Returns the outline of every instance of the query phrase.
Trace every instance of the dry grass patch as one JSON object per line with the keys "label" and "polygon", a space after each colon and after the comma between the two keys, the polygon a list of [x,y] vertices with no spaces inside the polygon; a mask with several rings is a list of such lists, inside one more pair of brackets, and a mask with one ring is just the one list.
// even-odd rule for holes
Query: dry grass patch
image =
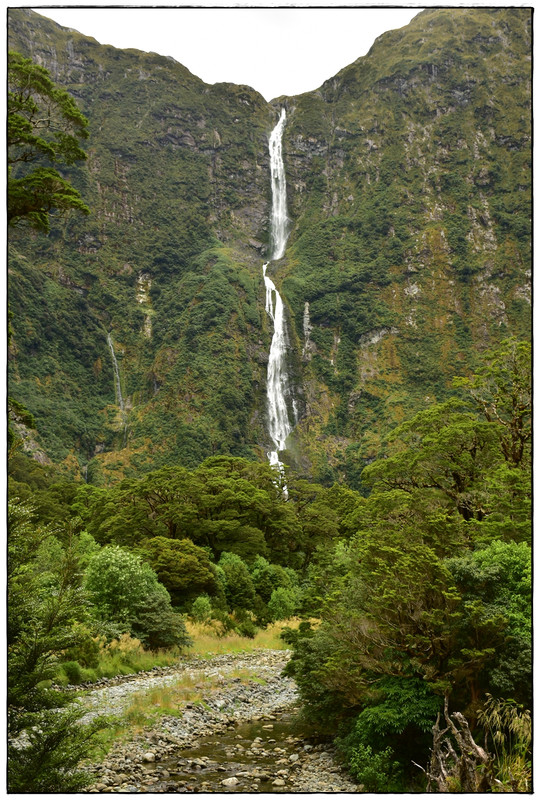
{"label": "dry grass patch", "polygon": [[294,618],[286,621],[279,621],[269,625],[264,629],[259,629],[253,639],[243,637],[234,632],[223,634],[221,622],[213,620],[206,622],[196,622],[186,619],[186,628],[194,643],[189,649],[190,654],[205,657],[222,654],[246,652],[251,652],[268,649],[279,650],[286,650],[291,648],[279,636],[284,627],[297,628],[301,619]]}

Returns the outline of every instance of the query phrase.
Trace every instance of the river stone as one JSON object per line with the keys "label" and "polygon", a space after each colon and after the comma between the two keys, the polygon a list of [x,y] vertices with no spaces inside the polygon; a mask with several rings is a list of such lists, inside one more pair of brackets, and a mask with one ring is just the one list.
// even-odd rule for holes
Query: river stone
{"label": "river stone", "polygon": [[291,762],[295,762],[299,760],[299,755],[297,754],[293,754],[289,757],[289,761]]}
{"label": "river stone", "polygon": [[142,758],[144,762],[150,763],[155,761],[156,757],[154,752],[149,751],[145,753],[144,753]]}
{"label": "river stone", "polygon": [[285,780],[284,780],[281,778],[276,778],[272,783],[272,785],[278,787],[285,786]]}
{"label": "river stone", "polygon": [[225,779],[221,781],[221,784],[228,787],[236,786],[239,782],[237,778],[233,776]]}

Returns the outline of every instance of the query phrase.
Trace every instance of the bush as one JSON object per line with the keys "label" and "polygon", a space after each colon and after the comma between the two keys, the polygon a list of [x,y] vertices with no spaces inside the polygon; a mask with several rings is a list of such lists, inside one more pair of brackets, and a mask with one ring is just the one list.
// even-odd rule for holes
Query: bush
{"label": "bush", "polygon": [[217,621],[221,625],[221,629],[222,630],[218,631],[218,636],[226,636],[230,632],[235,629],[235,623],[233,619],[227,612],[220,609],[213,609],[212,614],[212,619]]}
{"label": "bush", "polygon": [[182,616],[172,609],[168,595],[164,587],[162,591],[155,591],[145,597],[132,622],[132,630],[150,650],[154,650],[162,648],[179,647],[188,647],[191,643],[191,639],[188,635]]}
{"label": "bush", "polygon": [[168,596],[166,590],[159,582],[153,569],[138,556],[118,546],[106,546],[91,558],[85,577],[85,587],[89,592],[101,615],[104,619],[128,624],[137,613],[147,597],[160,591]]}
{"label": "bush", "polygon": [[235,554],[231,553],[223,553],[219,562],[219,566],[223,572],[226,582],[225,592],[227,600],[231,609],[252,609],[255,598],[255,589],[247,566],[241,558]]}
{"label": "bush", "polygon": [[253,639],[256,635],[258,631],[258,628],[251,619],[246,619],[237,626],[236,630],[239,635],[243,637]]}
{"label": "bush", "polygon": [[290,589],[286,589],[283,587],[279,587],[272,591],[271,597],[268,603],[268,608],[273,621],[291,618],[297,607],[297,595],[295,591]]}
{"label": "bush", "polygon": [[62,669],[68,679],[69,683],[75,685],[81,683],[82,679],[82,674],[81,665],[76,661],[67,661],[62,664]]}
{"label": "bush", "polygon": [[212,611],[212,606],[208,595],[201,595],[196,598],[192,605],[191,612],[191,617],[198,622],[205,622],[211,617]]}
{"label": "bush", "polygon": [[389,792],[398,791],[402,788],[399,783],[399,772],[400,766],[398,762],[392,760],[393,752],[391,747],[375,753],[369,745],[358,744],[351,753],[349,757],[349,767],[352,775],[363,787],[365,792]]}
{"label": "bush", "polygon": [[91,636],[89,633],[81,642],[65,651],[64,655],[67,661],[74,661],[79,663],[82,667],[89,668],[94,668],[98,666],[99,662],[101,637],[97,636]]}

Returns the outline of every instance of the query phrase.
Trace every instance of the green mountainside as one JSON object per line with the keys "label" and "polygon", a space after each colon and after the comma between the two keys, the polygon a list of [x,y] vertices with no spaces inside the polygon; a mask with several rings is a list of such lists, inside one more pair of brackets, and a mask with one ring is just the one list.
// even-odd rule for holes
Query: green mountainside
{"label": "green mountainside", "polygon": [[[48,69],[55,83],[67,89],[89,121],[86,164],[64,170],[92,214],[53,219],[49,235],[14,229],[9,242],[9,302],[13,315],[9,365],[10,393],[35,416],[36,431],[19,426],[26,448],[39,460],[97,485],[172,465],[194,468],[209,456],[225,454],[263,460],[270,443],[266,426],[266,367],[272,331],[264,307],[263,262],[269,239],[270,189],[268,139],[282,106],[287,108],[284,148],[291,230],[286,255],[269,270],[287,305],[291,341],[291,367],[302,417],[286,455],[300,473],[327,484],[340,479],[359,489],[361,469],[381,452],[383,436],[405,418],[451,396],[453,376],[469,374],[478,367],[482,353],[510,335],[529,337],[531,14],[527,8],[424,10],[405,28],[382,35],[367,54],[313,92],[268,103],[252,88],[223,83],[208,86],[171,58],[102,45],[26,9],[9,10],[9,46]],[[117,360],[123,409],[116,388],[111,342]]]}

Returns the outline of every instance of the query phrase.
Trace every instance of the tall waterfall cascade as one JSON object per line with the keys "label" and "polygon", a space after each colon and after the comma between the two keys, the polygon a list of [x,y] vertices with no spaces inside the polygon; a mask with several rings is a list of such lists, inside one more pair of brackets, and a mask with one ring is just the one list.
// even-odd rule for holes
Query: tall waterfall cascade
{"label": "tall waterfall cascade", "polygon": [[[278,453],[286,448],[286,441],[293,428],[288,413],[286,399],[288,388],[288,380],[286,360],[287,345],[288,341],[283,301],[273,282],[266,274],[270,262],[263,264],[263,275],[266,292],[266,302],[265,309],[273,323],[274,330],[270,349],[267,373],[268,432],[276,448],[268,453],[268,458],[271,465],[282,467]],[[282,109],[279,121],[271,133],[269,141],[272,199],[271,224],[271,246],[270,261],[277,260],[283,256],[288,238],[289,220],[287,213],[286,182],[282,151],[282,137],[286,119],[286,111]],[[296,422],[296,405],[293,400],[293,408]]]}

